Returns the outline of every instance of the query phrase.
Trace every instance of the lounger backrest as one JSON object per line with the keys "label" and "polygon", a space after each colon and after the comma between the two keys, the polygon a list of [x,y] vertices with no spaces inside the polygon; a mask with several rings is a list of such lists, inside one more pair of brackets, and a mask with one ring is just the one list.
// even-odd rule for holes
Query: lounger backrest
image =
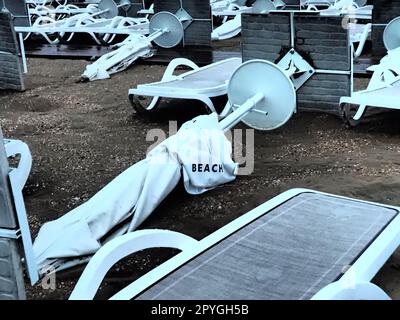
{"label": "lounger backrest", "polygon": [[303,193],[293,198],[257,219],[207,250],[173,272],[136,297],[138,299],[298,299],[308,299],[327,285],[337,280],[392,220],[398,214],[396,210],[375,205],[321,194]]}
{"label": "lounger backrest", "polygon": [[241,64],[241,58],[232,58],[212,64],[193,71],[188,72],[180,76],[173,80],[167,81],[163,81],[146,85],[144,87],[148,86],[160,88],[167,88],[184,90],[185,89],[196,91],[196,89],[206,90],[207,89],[213,89],[227,86],[232,74]]}

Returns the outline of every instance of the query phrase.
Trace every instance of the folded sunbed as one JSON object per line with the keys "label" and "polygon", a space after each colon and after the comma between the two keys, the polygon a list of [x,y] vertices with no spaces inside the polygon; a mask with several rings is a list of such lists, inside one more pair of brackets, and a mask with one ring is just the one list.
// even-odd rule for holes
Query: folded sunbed
{"label": "folded sunbed", "polygon": [[399,208],[303,189],[292,189],[270,200],[233,221],[200,241],[179,233],[161,230],[147,230],[137,231],[112,240],[97,252],[84,271],[69,299],[92,299],[108,270],[121,259],[140,250],[156,247],[167,247],[181,249],[180,253],[143,276],[114,295],[111,299],[232,299],[236,300],[259,299],[389,299],[388,295],[371,281],[400,243],[400,225]]}

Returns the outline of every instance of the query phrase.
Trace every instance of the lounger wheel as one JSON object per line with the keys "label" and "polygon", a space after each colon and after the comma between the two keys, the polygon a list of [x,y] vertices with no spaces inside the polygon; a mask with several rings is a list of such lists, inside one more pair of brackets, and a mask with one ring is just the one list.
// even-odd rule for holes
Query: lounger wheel
{"label": "lounger wheel", "polygon": [[360,124],[362,121],[365,111],[364,111],[359,119],[354,119],[355,113],[356,115],[358,108],[359,110],[359,106],[347,103],[345,103],[341,105],[341,116],[345,123],[350,127],[354,127]]}
{"label": "lounger wheel", "polygon": [[160,102],[160,98],[154,100],[155,98],[146,106],[142,102],[140,98],[140,96],[134,95],[129,95],[129,100],[132,106],[136,112],[142,116],[149,117],[155,117],[157,113],[158,106]]}

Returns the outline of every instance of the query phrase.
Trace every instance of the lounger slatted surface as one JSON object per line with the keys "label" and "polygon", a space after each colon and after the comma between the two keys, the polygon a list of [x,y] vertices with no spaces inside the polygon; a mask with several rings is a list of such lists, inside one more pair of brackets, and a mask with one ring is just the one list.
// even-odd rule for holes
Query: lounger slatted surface
{"label": "lounger slatted surface", "polygon": [[236,58],[227,66],[221,65],[217,65],[203,73],[192,73],[176,80],[169,81],[159,85],[161,87],[165,87],[169,89],[175,90],[186,89],[207,88],[211,88],[227,84],[228,81],[233,72],[240,64],[236,64]]}
{"label": "lounger slatted surface", "polygon": [[400,79],[390,86],[378,89],[372,90],[367,90],[354,93],[351,97],[344,97],[341,99],[341,103],[346,103],[363,105],[367,105],[373,107],[380,107],[398,109],[400,108]]}
{"label": "lounger slatted surface", "polygon": [[202,68],[200,72],[197,70],[189,72],[182,76],[178,76],[176,79],[164,82],[160,82],[138,86],[140,89],[144,87],[147,88],[151,87],[155,89],[170,92],[186,90],[197,93],[201,92],[205,92],[215,88],[226,87],[230,78],[235,70],[241,65],[241,58],[233,58],[227,60],[222,63],[216,63],[204,68]]}
{"label": "lounger slatted surface", "polygon": [[340,278],[348,266],[353,263],[382,231],[399,213],[395,209],[323,194],[301,193],[263,215],[192,259],[134,298],[139,299],[296,299],[309,299],[324,287]]}
{"label": "lounger slatted surface", "polygon": [[[154,112],[160,98],[190,99],[202,101],[208,108],[212,112],[217,112],[211,99],[215,97],[226,95],[229,80],[234,72],[242,63],[242,59],[238,57],[223,60],[203,67],[199,67],[189,60],[185,59],[175,59],[171,61],[167,68],[161,81],[152,83],[139,85],[135,88],[129,90],[129,97],[135,109],[140,112]],[[173,75],[177,67],[182,65],[186,65],[194,70],[175,76]],[[137,100],[136,96],[146,96],[153,97],[152,101],[148,106],[144,106]],[[219,116],[224,117],[229,111],[231,106],[227,105]]]}

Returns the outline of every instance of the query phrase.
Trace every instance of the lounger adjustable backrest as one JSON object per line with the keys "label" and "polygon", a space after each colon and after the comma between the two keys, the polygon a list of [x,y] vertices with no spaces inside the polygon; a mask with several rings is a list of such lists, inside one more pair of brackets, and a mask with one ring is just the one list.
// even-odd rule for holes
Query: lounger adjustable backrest
{"label": "lounger adjustable backrest", "polygon": [[[187,73],[174,79],[169,81],[156,83],[148,85],[143,85],[143,87],[150,87],[159,90],[176,90],[179,92],[189,90],[194,93],[201,92],[209,93],[211,90],[211,97],[214,90],[221,90],[222,86],[225,92],[229,80],[233,73],[242,63],[240,58],[233,58],[215,63]],[[138,87],[142,89],[142,86]],[[168,92],[166,92],[167,96]]]}

